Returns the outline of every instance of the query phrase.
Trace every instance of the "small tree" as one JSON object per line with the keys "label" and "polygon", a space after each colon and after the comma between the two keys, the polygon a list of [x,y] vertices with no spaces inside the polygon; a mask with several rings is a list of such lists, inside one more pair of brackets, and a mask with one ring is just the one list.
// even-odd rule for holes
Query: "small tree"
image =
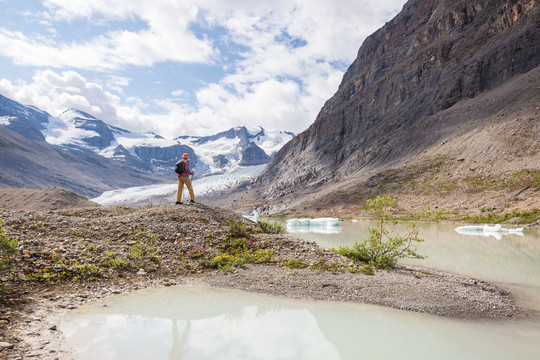
{"label": "small tree", "polygon": [[387,228],[387,222],[397,223],[392,218],[391,209],[397,207],[397,200],[387,195],[383,195],[367,201],[366,207],[368,211],[377,221],[377,225],[368,229],[369,233],[369,237],[361,242],[356,242],[352,248],[342,247],[335,251],[354,260],[364,262],[380,268],[394,267],[398,259],[406,257],[422,259],[426,257],[418,254],[413,246],[414,242],[422,242],[423,240],[418,237],[418,230],[420,223],[416,222],[410,225],[404,236],[393,236]]}

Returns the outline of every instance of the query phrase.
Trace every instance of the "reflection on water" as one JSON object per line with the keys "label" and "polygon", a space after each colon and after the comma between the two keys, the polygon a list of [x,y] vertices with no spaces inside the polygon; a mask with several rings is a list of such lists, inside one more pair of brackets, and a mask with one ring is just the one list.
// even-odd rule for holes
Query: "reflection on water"
{"label": "reflection on water", "polygon": [[287,226],[287,232],[291,234],[301,234],[305,233],[324,234],[339,234],[344,230],[338,226],[302,226],[296,225],[294,226]]}
{"label": "reflection on water", "polygon": [[529,323],[473,323],[456,321],[372,306],[298,301],[216,289],[181,286],[173,288],[145,291],[91,303],[69,313],[62,322],[61,329],[76,351],[76,356],[81,359],[355,359],[363,358],[382,359],[459,359],[536,359],[540,351],[540,344],[536,341],[540,336],[540,329]]}

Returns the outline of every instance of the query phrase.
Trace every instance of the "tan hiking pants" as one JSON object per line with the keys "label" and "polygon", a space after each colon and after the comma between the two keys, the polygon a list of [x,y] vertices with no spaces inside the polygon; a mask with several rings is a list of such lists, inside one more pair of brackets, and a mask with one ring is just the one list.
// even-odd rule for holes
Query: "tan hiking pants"
{"label": "tan hiking pants", "polygon": [[183,193],[184,184],[185,184],[189,192],[190,196],[190,200],[195,200],[195,197],[190,178],[189,176],[179,176],[178,179],[178,184],[177,197],[176,202],[181,202],[182,193]]}

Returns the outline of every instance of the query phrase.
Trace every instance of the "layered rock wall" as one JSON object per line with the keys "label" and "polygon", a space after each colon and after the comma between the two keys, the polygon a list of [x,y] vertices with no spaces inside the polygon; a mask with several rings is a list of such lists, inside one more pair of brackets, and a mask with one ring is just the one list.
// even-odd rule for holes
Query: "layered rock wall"
{"label": "layered rock wall", "polygon": [[475,97],[484,91],[495,88],[513,76],[529,71],[540,64],[540,21],[539,0],[483,0],[473,1],[451,0],[410,0],[396,17],[364,41],[356,59],[345,74],[336,94],[325,103],[313,125],[294,139],[280,151],[258,180],[260,184],[270,185],[266,198],[294,193],[299,188],[316,187],[327,182],[342,180],[354,174],[374,168],[383,168],[421,151],[439,139],[426,136],[426,129],[437,127],[435,114],[454,105],[462,99]]}

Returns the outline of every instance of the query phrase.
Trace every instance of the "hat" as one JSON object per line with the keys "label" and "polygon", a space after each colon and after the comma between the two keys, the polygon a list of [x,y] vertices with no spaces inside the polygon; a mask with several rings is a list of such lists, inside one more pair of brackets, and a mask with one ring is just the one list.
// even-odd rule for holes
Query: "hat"
{"label": "hat", "polygon": [[189,157],[187,153],[184,153],[182,157],[185,159],[187,159]]}

